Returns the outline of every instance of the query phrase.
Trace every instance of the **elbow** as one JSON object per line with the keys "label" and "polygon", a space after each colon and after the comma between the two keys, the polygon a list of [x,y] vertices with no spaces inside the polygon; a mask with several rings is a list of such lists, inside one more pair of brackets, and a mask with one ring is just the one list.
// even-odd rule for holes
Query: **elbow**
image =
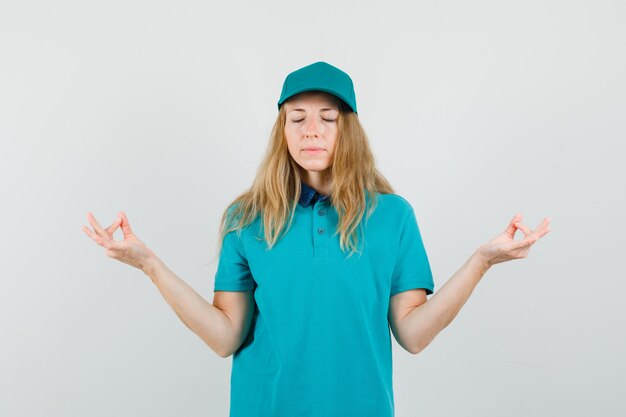
{"label": "elbow", "polygon": [[222,358],[226,358],[230,357],[233,353],[231,351],[221,350],[215,350],[216,353]]}
{"label": "elbow", "polygon": [[408,349],[408,352],[412,354],[412,355],[416,355],[422,351],[424,349],[421,347],[413,347],[410,349]]}
{"label": "elbow", "polygon": [[239,347],[235,348],[234,345],[230,344],[231,345],[221,346],[217,349],[214,349],[217,354],[222,358],[227,358],[233,355],[234,355],[238,348]]}
{"label": "elbow", "polygon": [[231,356],[235,353],[237,349],[237,345],[234,344],[230,338],[209,338],[205,336],[201,336],[201,338],[207,346],[221,358],[227,358]]}
{"label": "elbow", "polygon": [[416,355],[420,353],[426,346],[420,346],[410,349],[409,351],[412,355]]}
{"label": "elbow", "polygon": [[205,344],[214,352],[220,357],[223,358],[227,358],[231,356],[234,352],[229,348],[226,346],[216,346],[204,340]]}
{"label": "elbow", "polygon": [[231,347],[225,346],[227,347],[222,347],[214,351],[222,358],[227,358],[233,355],[236,352]]}
{"label": "elbow", "polygon": [[429,340],[421,340],[419,341],[409,349],[408,350],[411,354],[416,355],[422,351],[429,345],[432,340],[433,339]]}
{"label": "elbow", "polygon": [[222,358],[226,358],[232,355],[233,354],[232,350],[225,346],[221,346],[215,343],[211,340],[206,340],[208,339],[199,335],[203,342],[214,352],[220,357]]}
{"label": "elbow", "polygon": [[441,326],[436,329],[425,330],[420,333],[420,337],[415,341],[409,350],[409,352],[415,355],[419,353],[425,349],[447,325],[445,326]]}

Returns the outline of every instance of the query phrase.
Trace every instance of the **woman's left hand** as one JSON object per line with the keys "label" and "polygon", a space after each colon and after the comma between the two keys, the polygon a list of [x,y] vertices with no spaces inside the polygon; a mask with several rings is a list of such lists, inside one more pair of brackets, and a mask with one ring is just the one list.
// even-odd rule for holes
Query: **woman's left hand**
{"label": "woman's left hand", "polygon": [[[480,247],[478,252],[486,263],[490,266],[503,262],[515,259],[525,258],[528,254],[532,245],[538,240],[550,231],[549,226],[550,219],[546,217],[534,231],[521,223],[522,215],[518,213],[513,217],[505,231]],[[514,236],[518,229],[524,233],[525,237],[521,240],[515,241]]]}

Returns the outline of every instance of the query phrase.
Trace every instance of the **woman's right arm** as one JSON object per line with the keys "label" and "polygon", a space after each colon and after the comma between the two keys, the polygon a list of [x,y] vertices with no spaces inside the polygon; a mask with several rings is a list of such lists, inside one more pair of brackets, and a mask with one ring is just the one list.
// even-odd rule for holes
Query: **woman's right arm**
{"label": "woman's right arm", "polygon": [[[153,256],[142,269],[157,287],[166,301],[185,325],[198,336],[214,351],[223,358],[230,356],[241,344],[249,329],[252,316],[251,301],[252,291],[231,293],[225,300],[223,310],[210,303],[202,297],[191,287],[166,266],[158,257]],[[218,300],[216,295],[214,302]]]}
{"label": "woman's right arm", "polygon": [[[205,300],[186,283],[169,269],[134,233],[124,212],[120,212],[117,219],[107,228],[101,227],[92,214],[88,213],[88,219],[94,231],[83,225],[83,231],[98,244],[106,249],[106,255],[121,262],[128,264],[141,270],[150,277],[165,299],[185,325],[197,335],[214,351],[223,358],[228,357],[241,346],[250,328],[254,310],[254,302],[252,291],[216,291],[213,305]],[[115,241],[112,236],[118,227],[122,229],[124,236],[123,241]]]}

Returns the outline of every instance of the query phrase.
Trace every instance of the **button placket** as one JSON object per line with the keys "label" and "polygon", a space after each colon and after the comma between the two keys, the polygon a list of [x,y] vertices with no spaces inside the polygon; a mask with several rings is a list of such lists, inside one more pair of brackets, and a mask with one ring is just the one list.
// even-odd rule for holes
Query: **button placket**
{"label": "button placket", "polygon": [[328,251],[328,216],[326,216],[327,202],[323,201],[319,201],[314,203],[314,213],[317,214],[313,216],[314,247],[314,257],[327,257],[329,252]]}

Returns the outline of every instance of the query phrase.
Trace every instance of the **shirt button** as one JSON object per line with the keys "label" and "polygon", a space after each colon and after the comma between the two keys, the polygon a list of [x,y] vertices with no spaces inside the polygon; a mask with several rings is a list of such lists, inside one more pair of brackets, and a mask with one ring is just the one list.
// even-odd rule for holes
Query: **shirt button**
{"label": "shirt button", "polygon": [[324,228],[318,228],[318,232],[319,234],[323,234],[324,232]]}
{"label": "shirt button", "polygon": [[321,217],[322,216],[325,214],[325,211],[323,210],[319,210],[318,213]]}

